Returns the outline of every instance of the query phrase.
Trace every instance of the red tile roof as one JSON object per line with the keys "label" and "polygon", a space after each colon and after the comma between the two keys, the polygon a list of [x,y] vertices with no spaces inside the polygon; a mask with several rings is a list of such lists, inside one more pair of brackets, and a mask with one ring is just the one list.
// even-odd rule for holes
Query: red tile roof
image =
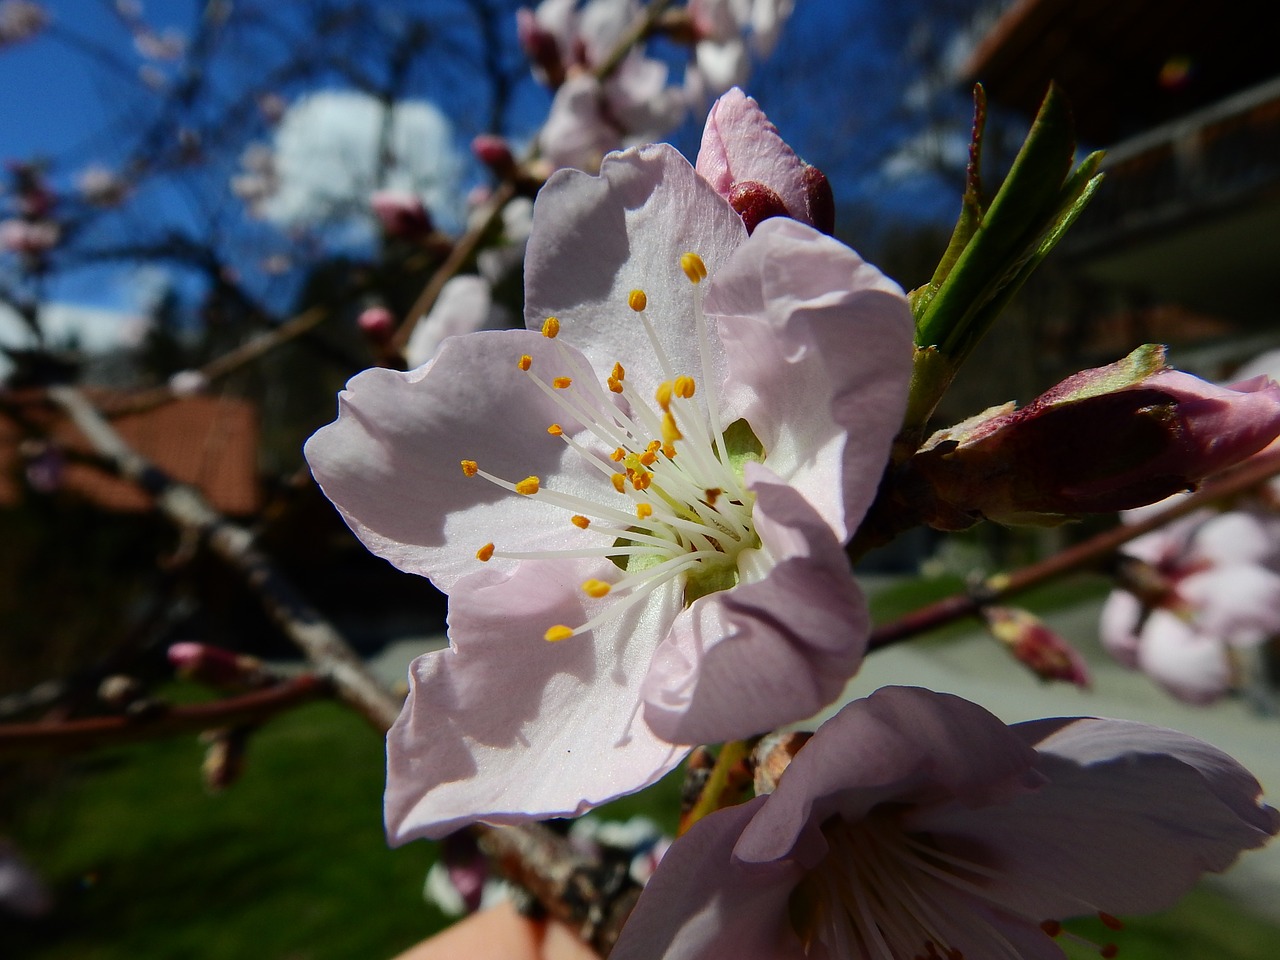
{"label": "red tile roof", "polygon": [[[257,469],[258,424],[255,407],[247,401],[230,397],[199,396],[177,399],[148,410],[123,414],[112,419],[112,424],[127,443],[174,479],[197,487],[216,510],[236,517],[254,513],[261,503]],[[29,437],[47,437],[68,454],[61,488],[113,511],[141,512],[151,508],[151,497],[134,485],[85,460],[94,456],[89,442],[69,420],[38,391],[0,392],[0,507],[16,505],[23,495],[21,443]],[[101,392],[93,397],[106,406],[112,397]]]}

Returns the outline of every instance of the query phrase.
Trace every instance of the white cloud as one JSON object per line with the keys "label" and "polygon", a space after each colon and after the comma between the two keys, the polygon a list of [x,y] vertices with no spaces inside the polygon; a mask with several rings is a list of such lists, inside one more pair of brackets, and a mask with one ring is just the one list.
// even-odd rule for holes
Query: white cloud
{"label": "white cloud", "polygon": [[[90,307],[67,303],[47,303],[40,306],[39,318],[47,345],[55,347],[73,346],[86,353],[103,353],[137,341],[146,328],[145,320],[136,312]],[[12,348],[34,347],[36,342],[29,328],[9,305],[0,303],[0,345]],[[4,355],[0,353],[0,377],[6,376],[12,365]]]}
{"label": "white cloud", "polygon": [[286,111],[275,133],[273,174],[277,182],[276,190],[258,208],[265,219],[285,227],[367,223],[368,196],[380,188],[417,192],[436,220],[446,226],[456,226],[461,219],[459,180],[463,161],[455,147],[450,122],[436,107],[424,101],[403,101],[392,106],[386,168],[379,182],[379,145],[382,139],[386,107],[374,97],[349,90],[315,93],[298,101]]}

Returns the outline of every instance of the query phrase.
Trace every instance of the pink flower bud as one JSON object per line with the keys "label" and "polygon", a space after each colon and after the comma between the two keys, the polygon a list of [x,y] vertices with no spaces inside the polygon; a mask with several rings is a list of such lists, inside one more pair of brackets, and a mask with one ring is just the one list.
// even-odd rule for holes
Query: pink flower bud
{"label": "pink flower bud", "polygon": [[221,648],[195,642],[180,642],[170,646],[167,654],[169,662],[181,676],[221,687],[252,687],[261,686],[270,681],[270,675],[260,660],[254,657],[237,653]]}
{"label": "pink flower bud", "polygon": [[1091,685],[1086,663],[1078,652],[1068,642],[1053,631],[1039,618],[1022,609],[985,605],[981,610],[981,615],[991,635],[1003,644],[1016,659],[1044,681],[1066,681],[1085,689]]}
{"label": "pink flower bud", "polygon": [[1128,509],[1160,500],[1251,456],[1280,435],[1280,385],[1262,376],[1226,389],[1165,366],[1163,346],[1146,345],[1114,364],[1077,373],[1019,410],[1007,403],[933,435],[907,464],[902,482],[916,502],[931,501],[922,514],[926,522],[940,529],[963,529],[982,518],[1008,523],[1043,523],[1078,514]]}
{"label": "pink flower bud", "polygon": [[748,233],[752,233],[761,221],[775,217],[788,216],[787,208],[777,193],[767,186],[754,180],[736,182],[729,191],[727,199],[731,207],[741,216]]}
{"label": "pink flower bud", "polygon": [[357,325],[369,340],[378,344],[385,343],[392,335],[396,328],[396,321],[394,315],[384,306],[378,305],[366,308],[357,319]]}
{"label": "pink flower bud", "polygon": [[564,81],[565,67],[556,37],[539,23],[534,12],[526,8],[517,9],[517,30],[519,42],[535,71],[541,74],[540,79],[553,88],[557,87]]}
{"label": "pink flower bud", "polygon": [[430,216],[417,195],[404,191],[376,191],[370,198],[370,205],[384,232],[389,237],[410,240],[417,239],[431,232],[433,227]]}
{"label": "pink flower bud", "polygon": [[474,156],[501,178],[508,179],[515,175],[516,163],[510,147],[504,138],[490,134],[480,134],[473,139],[471,147]]}

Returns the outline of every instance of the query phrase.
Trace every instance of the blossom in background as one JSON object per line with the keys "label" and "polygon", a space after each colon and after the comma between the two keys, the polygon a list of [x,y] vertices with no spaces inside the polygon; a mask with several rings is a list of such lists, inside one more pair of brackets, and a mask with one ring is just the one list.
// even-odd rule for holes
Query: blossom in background
{"label": "blossom in background", "polygon": [[55,220],[30,220],[15,218],[0,221],[0,249],[38,261],[58,244],[61,238],[61,227]]}
{"label": "blossom in background", "polygon": [[403,570],[428,576],[450,596],[450,648],[414,662],[409,700],[388,738],[387,825],[393,842],[444,834],[471,820],[503,822],[575,813],[651,783],[678,763],[690,744],[748,736],[809,715],[836,696],[862,659],[868,618],[843,550],[874,494],[904,407],[911,362],[912,318],[900,289],[843,245],[792,219],[768,220],[750,236],[729,204],[671,147],[653,144],[607,157],[598,178],[568,170],[550,179],[537,198],[526,267],[526,329],[447,338],[431,362],[407,373],[376,368],[355,377],[340,398],[338,420],[308,441],[307,457],[321,486],[365,545]]}
{"label": "blossom in background", "polygon": [[771,53],[781,28],[793,11],[795,0],[689,0],[688,11],[693,23],[696,40],[693,61],[686,72],[685,85],[694,102],[703,102],[745,82],[750,72],[752,54],[763,57]]}
{"label": "blossom in background", "polygon": [[419,366],[433,358],[446,338],[483,330],[499,329],[512,326],[507,311],[493,301],[490,283],[482,277],[474,275],[454,276],[444,285],[436,302],[428,314],[415,326],[404,351],[406,363],[411,368]]}
{"label": "blossom in background", "polygon": [[544,0],[535,10],[523,9],[517,12],[518,34],[539,78],[556,89],[548,117],[538,136],[539,155],[550,168],[571,167],[595,171],[606,153],[623,146],[659,138],[680,123],[688,112],[688,101],[683,89],[668,84],[669,70],[664,62],[646,56],[639,47],[630,50],[604,80],[594,74],[612,53],[642,9],[635,0],[592,0],[579,8],[573,0]]}
{"label": "blossom in background", "polygon": [[[952,696],[915,688],[889,687],[845,707],[798,752],[773,793],[706,816],[668,850],[610,955],[617,960],[739,957],[775,960],[821,956],[890,960],[964,957],[985,960],[1060,960],[1064,955],[1053,940],[1068,917],[1099,913],[1108,926],[1120,928],[1115,914],[1144,913],[1168,907],[1205,873],[1223,871],[1245,850],[1263,845],[1280,827],[1280,813],[1260,801],[1260,786],[1236,761],[1204,743],[1173,731],[1130,722],[1084,718],[1050,719],[1007,726],[979,706]],[[1105,945],[1102,956],[1115,956],[1115,945]]]}
{"label": "blossom in background", "polygon": [[[1143,582],[1142,597],[1125,590],[1114,590],[1103,607],[1099,631],[1105,648],[1122,664],[1144,672],[1177,698],[1196,704],[1210,703],[1239,684],[1236,652],[1259,646],[1280,632],[1280,575],[1275,570],[1280,557],[1280,517],[1247,511],[1214,512],[1201,510],[1128,542],[1122,553],[1146,565],[1137,578]],[[1127,521],[1147,515],[1146,510],[1127,512]]]}

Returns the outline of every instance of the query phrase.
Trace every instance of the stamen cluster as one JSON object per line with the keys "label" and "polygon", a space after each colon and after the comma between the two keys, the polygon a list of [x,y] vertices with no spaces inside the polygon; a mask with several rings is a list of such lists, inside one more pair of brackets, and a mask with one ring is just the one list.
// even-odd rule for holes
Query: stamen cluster
{"label": "stamen cluster", "polygon": [[[479,476],[511,492],[566,509],[574,526],[613,536],[612,545],[548,551],[503,551],[490,542],[477,549],[477,560],[607,556],[622,572],[617,580],[588,579],[580,587],[590,599],[615,598],[605,608],[580,625],[551,624],[543,636],[554,642],[590,631],[677,577],[685,579],[685,602],[736,583],[739,553],[759,545],[751,517],[753,498],[731,460],[711,376],[710,344],[699,286],[709,273],[700,255],[690,252],[680,256],[680,266],[692,285],[691,305],[700,345],[702,389],[692,373],[675,371],[646,313],[648,295],[641,289],[630,290],[626,304],[643,325],[664,379],[653,389],[652,400],[628,379],[625,366],[619,359],[602,382],[578,355],[561,346],[558,369],[549,373],[535,368],[530,354],[521,355],[514,365],[581,430],[575,437],[559,423],[549,424],[546,433],[561,440],[606,480],[598,500],[544,488],[536,475],[514,482],[489,474],[474,460],[460,461],[465,476]],[[541,335],[557,342],[564,324],[554,315],[543,322]]]}

